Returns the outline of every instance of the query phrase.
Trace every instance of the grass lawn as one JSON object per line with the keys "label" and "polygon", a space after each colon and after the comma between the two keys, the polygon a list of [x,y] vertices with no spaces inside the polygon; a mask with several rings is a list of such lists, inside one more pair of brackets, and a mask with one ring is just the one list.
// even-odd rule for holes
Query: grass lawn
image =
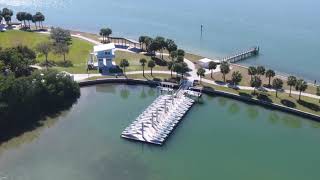
{"label": "grass lawn", "polygon": [[[243,77],[242,80],[239,85],[244,86],[250,86],[250,82],[251,78],[248,74],[248,68],[245,67],[232,64],[230,67],[231,67],[231,72],[226,75],[226,79],[227,81],[231,79],[232,75],[233,72],[238,71],[242,74]],[[212,78],[211,79],[211,74],[206,74],[205,79],[213,80],[218,81],[223,81],[223,77],[221,73],[220,72],[218,73],[214,73]],[[309,85],[307,90],[304,92],[312,94],[316,94],[316,87],[312,85]],[[275,77],[273,78],[271,78],[271,83],[272,85],[272,80],[275,78],[280,78],[283,80],[284,84],[284,89],[290,90],[289,86],[287,86],[287,79],[283,77]],[[264,77],[266,76],[261,76],[261,79],[263,83],[265,86],[269,84],[269,78]],[[291,90],[295,90],[293,86]]]}
{"label": "grass lawn", "polygon": [[[59,70],[63,70],[67,71],[71,73],[82,73],[86,72],[86,62],[90,51],[91,51],[94,46],[90,43],[76,38],[72,38],[72,44],[70,47],[70,51],[65,58],[73,63],[73,67],[53,67]],[[4,48],[17,46],[18,45],[25,45],[35,50],[36,45],[41,42],[49,40],[49,36],[45,34],[41,34],[37,33],[12,30],[6,32],[0,33],[0,47]],[[63,61],[63,56],[57,55],[50,53],[48,59],[54,62]],[[45,57],[38,54],[37,59],[38,62],[43,62],[45,59]]]}
{"label": "grass lawn", "polygon": [[[115,61],[117,65],[119,65],[122,59],[127,59],[129,62],[130,66],[126,68],[126,72],[133,71],[142,71],[142,67],[139,61],[140,61],[141,58],[145,58],[147,61],[151,60],[151,57],[146,55],[133,53],[122,51],[116,51],[115,54]],[[166,71],[168,70],[167,66],[163,65],[164,66],[157,65],[152,69],[155,70],[159,70]],[[146,62],[145,70],[149,70],[151,69],[147,67],[147,63]]]}
{"label": "grass lawn", "polygon": [[[318,115],[320,115],[320,105],[319,100],[312,98],[302,96],[300,102],[299,100],[299,96],[297,95],[292,95],[292,97],[289,97],[289,95],[285,93],[278,93],[278,97],[277,98],[275,92],[261,92],[262,96],[263,94],[263,99],[274,103],[286,106],[300,110]],[[253,98],[258,98],[257,95],[253,95],[253,91],[245,90],[235,90],[231,88],[222,87],[209,84],[205,83],[202,83],[204,87],[210,87],[216,90],[218,90],[236,94],[241,95],[247,96]]]}

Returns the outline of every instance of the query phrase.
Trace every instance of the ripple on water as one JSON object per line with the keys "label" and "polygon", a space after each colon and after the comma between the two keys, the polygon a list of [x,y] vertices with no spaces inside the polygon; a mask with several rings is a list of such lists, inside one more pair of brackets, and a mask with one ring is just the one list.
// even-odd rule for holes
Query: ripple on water
{"label": "ripple on water", "polygon": [[31,7],[35,8],[48,7],[55,7],[55,8],[59,7],[63,7],[67,6],[67,5],[72,3],[73,0],[0,0],[0,5],[6,6],[23,7]]}

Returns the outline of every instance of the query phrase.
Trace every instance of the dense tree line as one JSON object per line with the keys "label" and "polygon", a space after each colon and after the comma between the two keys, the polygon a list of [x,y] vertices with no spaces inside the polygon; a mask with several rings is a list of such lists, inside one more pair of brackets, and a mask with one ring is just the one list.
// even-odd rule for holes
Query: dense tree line
{"label": "dense tree line", "polygon": [[[44,28],[43,26],[43,22],[44,22],[46,18],[45,17],[41,12],[36,12],[33,16],[31,13],[25,12],[21,11],[23,12],[17,12],[16,15],[16,19],[22,23],[23,30],[24,29],[30,29],[31,27],[31,26],[30,22],[34,23],[37,30],[39,28]],[[4,9],[0,10],[0,24],[4,20],[8,26],[10,24],[12,20],[12,16],[14,15],[13,10],[6,8],[2,8]]]}
{"label": "dense tree line", "polygon": [[[17,130],[22,130],[26,126],[32,126],[44,117],[60,111],[71,106],[77,99],[80,95],[80,90],[79,86],[69,75],[52,70],[38,71],[39,70],[33,71],[28,67],[35,62],[35,52],[24,46],[15,47],[0,50],[0,67],[1,71],[0,76],[0,131],[5,135],[13,129]],[[0,135],[0,142],[2,138]]]}

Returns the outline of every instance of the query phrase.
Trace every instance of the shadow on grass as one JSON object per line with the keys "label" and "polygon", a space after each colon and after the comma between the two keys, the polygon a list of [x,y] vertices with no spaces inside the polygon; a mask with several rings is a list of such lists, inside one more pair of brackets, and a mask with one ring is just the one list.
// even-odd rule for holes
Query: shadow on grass
{"label": "shadow on grass", "polygon": [[307,108],[317,112],[320,111],[320,106],[316,104],[312,103],[302,100],[298,100],[298,103],[303,106]]}
{"label": "shadow on grass", "polygon": [[261,93],[257,95],[257,99],[267,102],[272,103],[272,101],[269,97],[269,96],[265,94],[261,94]]}
{"label": "shadow on grass", "polygon": [[296,108],[296,104],[293,102],[289,100],[285,99],[283,99],[282,101],[281,99],[281,104],[288,107],[292,108]]}
{"label": "shadow on grass", "polygon": [[161,59],[156,57],[152,57],[152,59],[155,63],[156,65],[161,66],[167,66],[167,61]]}
{"label": "shadow on grass", "polygon": [[249,98],[252,98],[253,96],[251,94],[243,92],[239,92],[239,95],[242,96]]}

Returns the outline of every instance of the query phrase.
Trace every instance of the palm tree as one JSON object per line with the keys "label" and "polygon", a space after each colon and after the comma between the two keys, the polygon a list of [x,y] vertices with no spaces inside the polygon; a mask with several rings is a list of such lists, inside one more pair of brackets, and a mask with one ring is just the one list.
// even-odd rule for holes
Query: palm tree
{"label": "palm tree", "polygon": [[120,67],[122,67],[125,75],[126,72],[126,67],[128,67],[130,65],[127,59],[122,59],[120,63]]}
{"label": "palm tree", "polygon": [[299,102],[301,99],[301,93],[305,91],[308,87],[307,82],[306,83],[303,79],[299,79],[296,83],[295,87],[297,91],[301,92],[299,94]]}
{"label": "palm tree", "polygon": [[163,59],[163,51],[165,47],[166,49],[167,44],[166,46],[166,41],[164,37],[159,36],[157,37],[156,37],[154,41],[158,46],[157,50],[160,50],[161,54],[161,59]]}
{"label": "palm tree", "polygon": [[181,68],[182,80],[184,78],[184,74],[188,72],[190,70],[187,64],[188,63],[182,62],[181,63]]}
{"label": "palm tree", "polygon": [[255,88],[254,89],[254,94],[257,92],[255,91],[256,89],[261,87],[262,83],[261,79],[260,78],[260,77],[255,75],[251,80],[250,83],[251,87]]}
{"label": "palm tree", "polygon": [[28,22],[29,26],[30,29],[30,21],[32,21],[32,14],[28,13],[27,12],[25,18]]}
{"label": "palm tree", "polygon": [[146,37],[147,36],[141,36],[139,37],[140,49],[143,50],[143,45],[145,41]]}
{"label": "palm tree", "polygon": [[272,87],[276,90],[276,97],[278,97],[277,94],[278,94],[278,90],[282,89],[283,87],[283,81],[281,79],[277,78],[275,79],[274,79],[272,83]]}
{"label": "palm tree", "polygon": [[45,56],[45,62],[46,68],[48,71],[48,55],[51,51],[52,50],[52,46],[51,42],[47,41],[43,42],[42,42],[37,45],[36,50],[41,54]]}
{"label": "palm tree", "polygon": [[260,75],[265,75],[265,68],[262,66],[258,66],[257,69],[257,75],[262,76]]}
{"label": "palm tree", "polygon": [[201,85],[202,77],[206,76],[205,75],[205,69],[201,68],[200,67],[197,71],[197,74],[200,78],[200,83]]}
{"label": "palm tree", "polygon": [[100,34],[103,38],[103,43],[107,42],[106,41],[106,37],[107,39],[108,40],[109,40],[109,36],[112,34],[112,30],[109,28],[103,28],[100,30]]}
{"label": "palm tree", "polygon": [[289,76],[287,81],[287,85],[290,87],[290,91],[289,95],[291,98],[291,94],[292,86],[295,86],[297,82],[297,78],[294,76]]}
{"label": "palm tree", "polygon": [[151,70],[151,76],[153,76],[153,69],[156,65],[154,61],[152,60],[151,59],[148,63],[148,66]]}
{"label": "palm tree", "polygon": [[36,29],[38,29],[37,22],[39,21],[39,17],[37,15],[33,15],[32,17],[32,21],[35,25]]}
{"label": "palm tree", "polygon": [[176,51],[178,47],[177,46],[173,40],[169,39],[167,39],[166,42],[166,48],[171,56],[171,52]]}
{"label": "palm tree", "polygon": [[8,26],[11,21],[11,17],[13,16],[13,11],[7,8],[3,8],[2,12],[1,13],[2,17],[3,17],[7,24]]}
{"label": "palm tree", "polygon": [[271,77],[272,79],[275,75],[275,72],[272,70],[270,69],[266,71],[265,75],[268,79],[269,77],[269,84],[268,84],[270,88],[271,84]]}
{"label": "palm tree", "polygon": [[251,77],[250,81],[251,80],[253,79],[251,78],[257,74],[257,70],[256,67],[252,66],[251,65],[248,69],[248,75],[252,76]]}
{"label": "palm tree", "polygon": [[167,65],[168,66],[168,70],[170,70],[171,74],[171,79],[172,77],[172,73],[174,69],[174,65],[175,65],[174,61],[169,61]]}
{"label": "palm tree", "polygon": [[238,71],[236,71],[232,73],[232,81],[234,85],[237,85],[241,82],[242,78],[242,74]]}
{"label": "palm tree", "polygon": [[215,61],[210,61],[208,65],[208,69],[211,70],[211,80],[213,77],[213,69],[214,71],[217,67],[217,63],[213,62]]}
{"label": "palm tree", "polygon": [[141,60],[140,58],[140,63],[143,69],[143,75],[144,77],[144,72],[145,66],[147,62],[147,60],[143,58]]}
{"label": "palm tree", "polygon": [[[320,96],[320,86],[317,86],[317,93],[316,91],[317,96]],[[319,99],[319,104],[320,102],[320,97]]]}
{"label": "palm tree", "polygon": [[178,49],[177,51],[177,55],[180,56],[184,57],[185,55],[185,51],[181,49]]}
{"label": "palm tree", "polygon": [[176,51],[172,51],[171,53],[170,51],[170,56],[172,60],[173,62],[174,60],[174,59],[178,57],[178,52]]}
{"label": "palm tree", "polygon": [[26,21],[25,23],[26,19],[26,12],[18,12],[16,15],[16,19],[22,23],[23,20],[24,24],[23,22],[24,26],[25,28],[26,26]]}
{"label": "palm tree", "polygon": [[229,73],[230,71],[230,66],[228,62],[224,61],[223,61],[220,66],[220,70],[223,75],[224,82],[226,82],[225,75]]}

